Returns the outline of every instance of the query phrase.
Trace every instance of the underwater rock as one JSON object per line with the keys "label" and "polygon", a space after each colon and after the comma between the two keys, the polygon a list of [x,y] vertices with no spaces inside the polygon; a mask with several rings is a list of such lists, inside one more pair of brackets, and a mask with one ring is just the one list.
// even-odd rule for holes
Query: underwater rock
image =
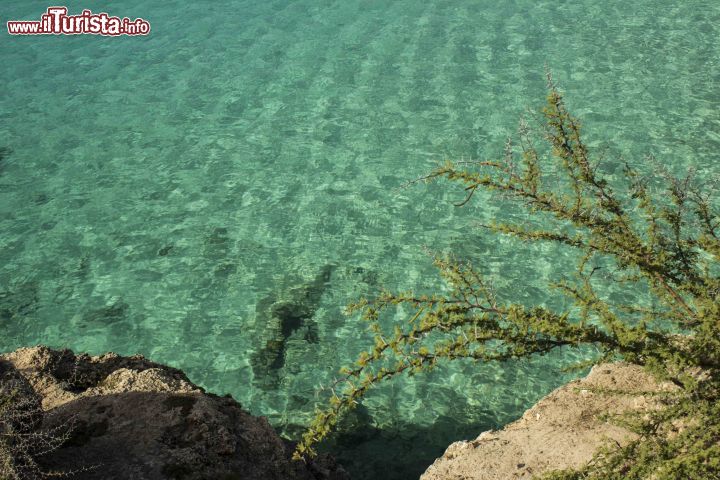
{"label": "underwater rock", "polygon": [[5,147],[0,147],[0,175],[4,169],[4,165],[7,158],[12,152],[11,148]]}
{"label": "underwater rock", "polygon": [[38,307],[39,297],[39,284],[35,281],[20,284],[8,291],[0,291],[0,320],[20,320],[27,317],[36,311]]}
{"label": "underwater rock", "polygon": [[48,194],[44,193],[39,193],[35,195],[34,194],[33,200],[36,206],[42,206],[50,202],[50,198]]}
{"label": "underwater rock", "polygon": [[299,337],[309,343],[316,343],[318,339],[317,325],[312,319],[329,282],[335,266],[326,264],[312,280],[272,294],[262,299],[256,306],[256,323],[262,327],[261,348],[250,357],[256,383],[259,387],[269,390],[276,388],[280,378],[280,372],[285,366],[287,342],[291,337]]}
{"label": "underwater rock", "polygon": [[302,480],[348,480],[347,473],[330,457],[324,455],[311,463],[291,461],[293,445],[281,439],[263,417],[253,417],[229,396],[221,397],[206,393],[187,379],[182,371],[152,362],[140,356],[123,357],[110,353],[101,356],[77,355],[68,350],[53,350],[43,346],[22,349],[0,356],[0,394],[7,385],[34,402],[42,402],[41,421],[44,432],[69,426],[68,438],[63,444],[36,459],[44,471],[75,472],[71,478],[82,480],[170,480],[232,479],[255,480],[275,479]]}
{"label": "underwater rock", "polygon": [[91,310],[85,313],[82,318],[84,324],[89,325],[97,323],[105,325],[125,319],[129,310],[129,306],[127,303],[117,300],[113,304],[97,309]]}
{"label": "underwater rock", "polygon": [[227,228],[222,227],[218,227],[213,229],[209,235],[204,239],[203,254],[204,258],[220,260],[227,258],[231,247],[231,238],[229,237]]}

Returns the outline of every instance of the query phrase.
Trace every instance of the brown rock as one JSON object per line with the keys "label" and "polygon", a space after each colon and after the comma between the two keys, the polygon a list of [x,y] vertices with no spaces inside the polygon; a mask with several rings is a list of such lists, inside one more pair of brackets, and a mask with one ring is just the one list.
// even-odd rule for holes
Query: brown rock
{"label": "brown rock", "polygon": [[46,347],[23,348],[0,356],[0,365],[4,366],[5,377],[17,382],[21,376],[38,396],[44,411],[43,428],[47,430],[69,431],[69,438],[63,446],[38,459],[47,471],[78,471],[72,478],[114,480],[199,479],[268,479],[348,479],[347,475],[330,457],[323,457],[310,464],[290,461],[292,446],[280,438],[264,418],[253,417],[231,398],[208,394],[194,384],[179,370],[152,362],[140,356],[122,357],[111,353],[100,356],[76,355],[68,350],[53,350]]}
{"label": "brown rock", "polygon": [[[654,407],[653,403],[641,393],[677,388],[669,384],[659,384],[639,366],[622,363],[596,365],[587,377],[567,384],[542,399],[519,419],[499,431],[484,432],[474,440],[453,443],[422,475],[421,480],[448,480],[452,479],[485,480],[526,479],[551,470],[580,467],[587,462],[604,442],[616,442],[622,445],[635,436],[625,429],[599,419],[602,414],[617,414],[632,410],[643,411]],[[629,392],[625,395],[598,393],[601,389]]]}

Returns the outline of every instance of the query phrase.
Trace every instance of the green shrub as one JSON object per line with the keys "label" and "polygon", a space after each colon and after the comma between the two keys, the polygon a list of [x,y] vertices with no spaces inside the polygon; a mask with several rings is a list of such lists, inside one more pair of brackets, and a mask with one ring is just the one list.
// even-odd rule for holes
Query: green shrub
{"label": "green shrub", "polygon": [[[679,385],[677,392],[658,396],[662,408],[643,418],[638,415],[614,419],[640,435],[626,447],[605,448],[581,471],[551,473],[551,479],[720,478],[720,413],[718,373],[720,362],[720,316],[718,262],[720,255],[719,218],[711,197],[690,181],[666,177],[660,189],[629,166],[624,169],[625,184],[617,187],[604,178],[581,138],[580,122],[568,112],[560,93],[548,75],[549,90],[538,136],[522,122],[517,147],[509,142],[503,160],[444,164],[423,180],[445,179],[464,188],[465,198],[458,206],[469,203],[478,189],[494,192],[505,201],[524,207],[551,227],[535,228],[514,223],[492,223],[488,229],[532,242],[555,242],[575,248],[581,253],[573,279],[552,283],[549,289],[570,299],[573,306],[563,311],[541,306],[528,306],[499,300],[479,270],[470,263],[438,258],[434,261],[450,292],[431,295],[383,292],[374,300],[363,299],[348,308],[369,322],[376,344],[360,355],[355,364],[341,370],[342,379],[327,390],[332,392],[326,408],[319,411],[297,447],[296,458],[315,455],[313,447],[336,427],[340,417],[355,406],[373,385],[404,373],[412,374],[433,368],[439,361],[463,359],[491,362],[545,354],[557,348],[582,348],[596,354],[588,364],[621,359],[644,366],[660,378]],[[385,332],[378,321],[382,312],[400,306],[412,311],[408,320]],[[625,292],[636,294],[635,302],[626,304],[611,303],[602,292],[608,281],[622,286]],[[642,296],[652,296],[651,308],[642,307]]]}

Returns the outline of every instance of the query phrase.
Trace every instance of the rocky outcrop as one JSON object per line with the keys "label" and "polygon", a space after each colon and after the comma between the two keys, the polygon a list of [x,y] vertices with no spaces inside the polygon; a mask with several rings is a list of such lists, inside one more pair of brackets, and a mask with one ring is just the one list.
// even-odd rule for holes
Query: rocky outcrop
{"label": "rocky outcrop", "polygon": [[522,418],[500,430],[484,432],[474,440],[453,443],[425,472],[420,480],[488,480],[527,479],[550,470],[580,467],[587,462],[604,442],[616,442],[621,445],[634,438],[634,434],[623,428],[603,420],[603,416],[650,409],[656,407],[646,393],[678,388],[668,383],[660,384],[638,366],[622,363],[596,365],[587,377],[570,383],[556,390],[541,400],[524,414]]}
{"label": "rocky outcrop", "polygon": [[66,437],[62,445],[37,458],[44,471],[76,472],[72,478],[109,480],[200,479],[257,479],[340,480],[349,477],[330,457],[323,457],[312,463],[293,462],[290,458],[292,446],[280,438],[265,419],[251,416],[231,397],[220,397],[206,393],[192,382],[179,370],[152,362],[140,356],[122,357],[111,353],[101,356],[77,355],[68,350],[54,350],[45,347],[23,348],[0,356],[0,368],[4,379],[12,379],[15,385],[24,384],[24,389],[12,388],[42,405],[41,428],[44,434]]}

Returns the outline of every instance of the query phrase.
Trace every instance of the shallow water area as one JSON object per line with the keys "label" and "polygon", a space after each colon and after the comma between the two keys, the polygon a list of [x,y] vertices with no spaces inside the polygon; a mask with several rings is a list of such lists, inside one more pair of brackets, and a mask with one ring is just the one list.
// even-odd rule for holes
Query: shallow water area
{"label": "shallow water area", "polygon": [[[570,109],[583,120],[589,147],[604,154],[603,171],[616,179],[625,160],[646,172],[654,169],[646,154],[675,174],[694,169],[702,180],[719,173],[716,154],[720,145],[720,3],[703,1],[608,2],[351,0],[145,2],[129,0],[109,3],[66,2],[71,14],[86,8],[150,21],[152,29],[148,37],[48,36],[1,36],[0,148],[8,148],[0,163],[0,349],[5,350],[40,343],[90,352],[138,353],[185,370],[193,381],[215,393],[230,393],[251,411],[292,435],[310,420],[319,384],[327,384],[370,341],[363,324],[341,312],[347,303],[382,288],[431,290],[441,287],[424,248],[476,259],[503,295],[527,302],[550,302],[543,284],[572,268],[572,252],[549,246],[532,247],[489,235],[476,225],[497,218],[523,219],[526,212],[481,195],[461,210],[452,205],[463,193],[444,184],[402,186],[444,160],[498,157],[526,107],[541,106],[545,92],[544,65],[549,66],[564,92]],[[351,470],[354,478],[415,478],[450,443],[512,420],[544,394],[570,379],[550,369],[582,355],[563,352],[534,361],[482,366],[461,364],[383,386],[367,398],[352,431],[329,446]],[[3,0],[0,19],[38,19],[48,6],[38,2]]]}

